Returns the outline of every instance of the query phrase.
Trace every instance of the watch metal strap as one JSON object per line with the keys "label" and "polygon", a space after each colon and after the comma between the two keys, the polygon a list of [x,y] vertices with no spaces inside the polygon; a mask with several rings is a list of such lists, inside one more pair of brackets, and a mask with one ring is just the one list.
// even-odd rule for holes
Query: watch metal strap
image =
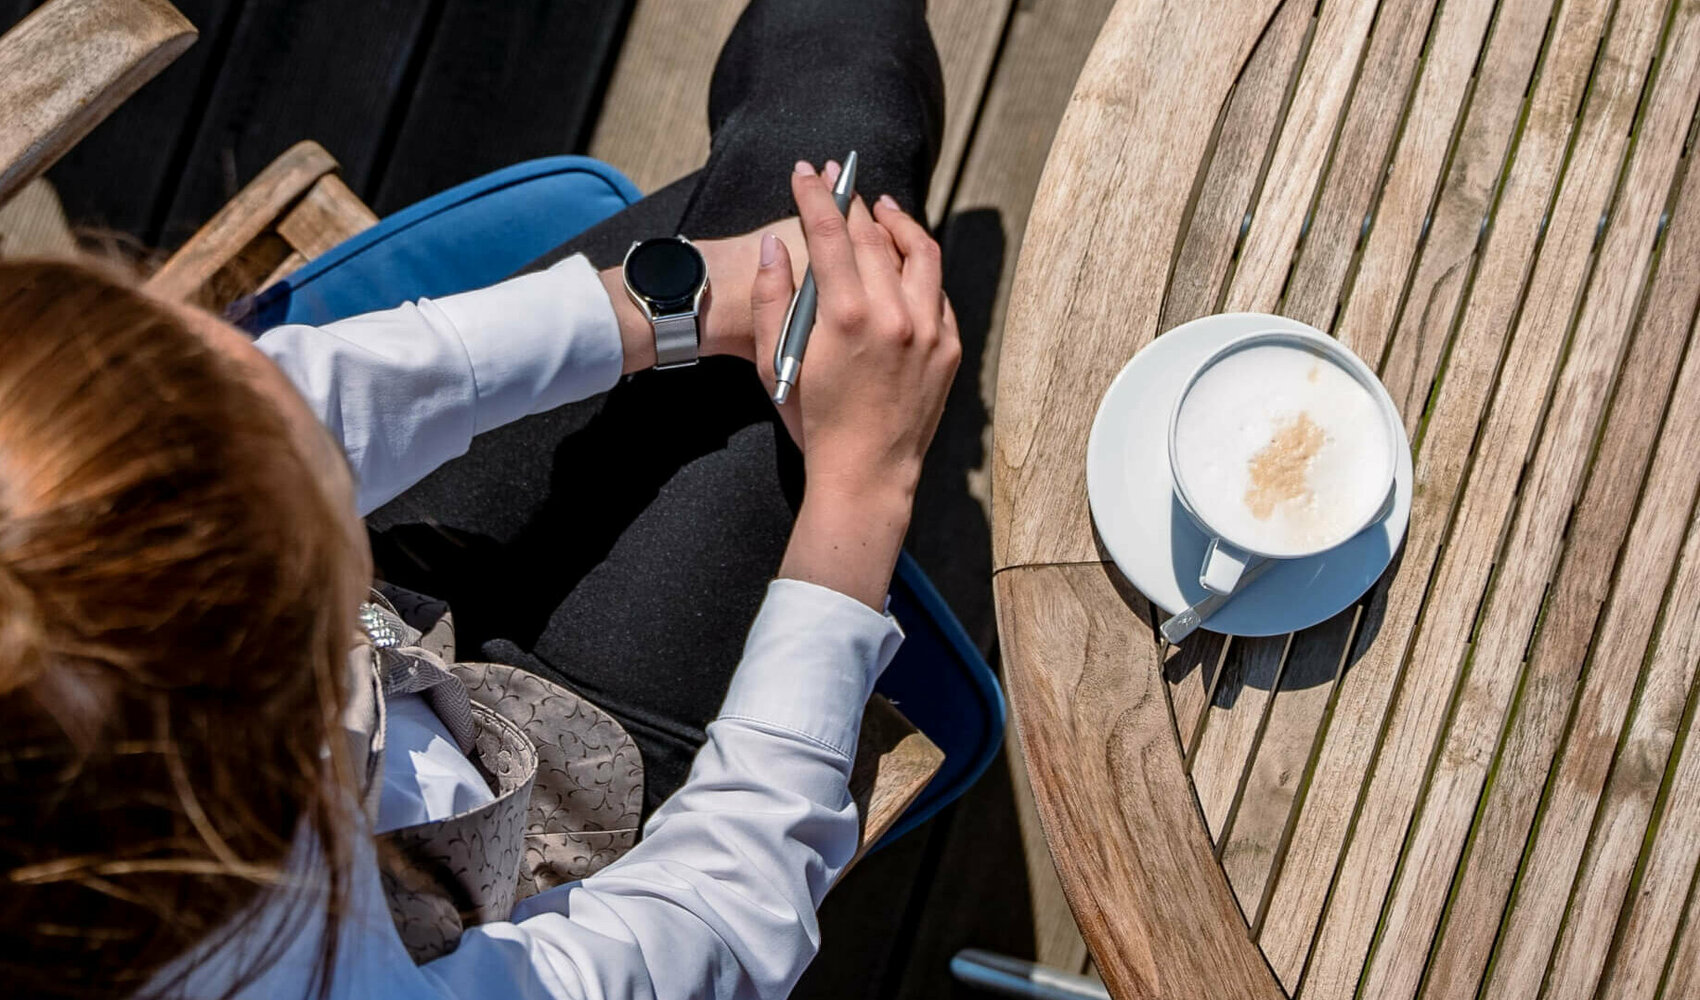
{"label": "watch metal strap", "polygon": [[699,342],[697,315],[692,311],[678,314],[656,317],[653,322],[656,348],[656,368],[660,369],[690,365],[699,359]]}

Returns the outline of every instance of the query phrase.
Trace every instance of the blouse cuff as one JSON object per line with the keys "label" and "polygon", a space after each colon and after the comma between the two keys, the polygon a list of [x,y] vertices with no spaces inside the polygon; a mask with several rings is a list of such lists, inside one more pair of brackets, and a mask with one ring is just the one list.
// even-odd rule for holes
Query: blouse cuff
{"label": "blouse cuff", "polygon": [[830,749],[848,759],[853,756],[863,708],[881,674],[889,664],[905,636],[894,618],[829,588],[797,580],[777,579],[770,584],[765,601],[747,637],[743,659],[733,678],[719,717],[760,723],[786,730]]}
{"label": "blouse cuff", "polygon": [[598,273],[583,255],[574,255],[543,271],[527,274],[484,288],[433,300],[464,342],[475,383],[474,434],[611,389],[622,372],[624,358],[617,317]]}

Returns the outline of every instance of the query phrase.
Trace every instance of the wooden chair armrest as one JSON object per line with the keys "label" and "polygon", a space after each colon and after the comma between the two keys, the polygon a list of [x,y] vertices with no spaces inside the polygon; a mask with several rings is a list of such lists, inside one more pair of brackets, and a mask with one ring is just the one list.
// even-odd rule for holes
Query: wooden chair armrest
{"label": "wooden chair armrest", "polygon": [[943,752],[917,729],[884,697],[876,694],[870,700],[865,712],[850,782],[852,797],[857,805],[862,827],[860,846],[852,865],[891,828],[937,773],[944,760]]}
{"label": "wooden chair armrest", "polygon": [[[324,178],[338,170],[337,161],[318,143],[308,140],[293,145],[270,164],[182,246],[147,282],[148,291],[170,301],[203,301],[208,284],[270,230]],[[289,254],[281,240],[276,258],[255,266],[257,272],[241,282],[248,287],[236,291],[253,291]],[[229,290],[218,289],[216,295],[227,299]]]}
{"label": "wooden chair armrest", "polygon": [[0,37],[0,204],[51,165],[128,97],[183,52],[196,39],[196,29],[166,0],[49,0]]}

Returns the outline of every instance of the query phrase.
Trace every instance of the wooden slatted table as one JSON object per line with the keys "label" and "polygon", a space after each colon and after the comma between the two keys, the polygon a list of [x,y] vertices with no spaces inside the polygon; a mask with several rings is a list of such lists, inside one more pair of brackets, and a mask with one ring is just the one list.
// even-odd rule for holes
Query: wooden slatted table
{"label": "wooden slatted table", "polygon": [[[994,581],[1007,680],[1048,840],[1075,915],[1116,997],[1700,997],[1700,739],[1690,739],[1700,664],[1700,326],[1700,168],[1693,153],[1700,86],[1700,0],[1119,0],[1080,78],[1051,155],[1024,241],[999,367],[994,455]],[[1380,370],[1415,442],[1416,486],[1410,533],[1395,566],[1358,606],[1302,634],[1236,641],[1206,634],[1170,649],[1155,639],[1152,607],[1109,566],[1093,535],[1084,482],[1086,436],[1100,395],[1124,362],[1160,332],[1199,315],[1240,309],[1284,313],[1329,331]]]}

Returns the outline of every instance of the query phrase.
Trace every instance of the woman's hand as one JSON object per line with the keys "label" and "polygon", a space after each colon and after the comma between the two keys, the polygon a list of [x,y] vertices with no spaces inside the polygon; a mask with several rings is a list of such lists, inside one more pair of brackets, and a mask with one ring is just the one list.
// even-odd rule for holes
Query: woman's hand
{"label": "woman's hand", "polygon": [[[846,218],[837,212],[827,181],[802,162],[791,180],[819,293],[817,317],[795,392],[781,412],[804,454],[806,494],[780,575],[825,584],[880,609],[908,523],[924,455],[935,431],[962,352],[955,317],[943,293],[939,248],[920,224],[885,196],[870,211],[858,196]],[[765,240],[751,297],[756,337],[755,361],[769,389],[774,385],[773,352],[794,288],[790,253],[781,239]]]}

